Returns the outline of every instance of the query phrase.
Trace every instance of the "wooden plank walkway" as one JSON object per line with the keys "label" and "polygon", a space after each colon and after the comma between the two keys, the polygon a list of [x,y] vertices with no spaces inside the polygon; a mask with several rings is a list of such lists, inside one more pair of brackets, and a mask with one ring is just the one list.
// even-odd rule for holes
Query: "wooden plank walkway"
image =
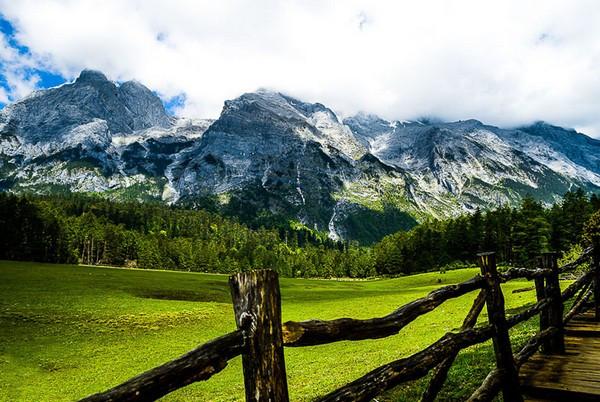
{"label": "wooden plank walkway", "polygon": [[571,319],[566,328],[565,339],[566,353],[562,355],[545,355],[541,353],[536,353],[520,368],[520,379],[526,401],[567,401],[571,402],[586,401],[600,401],[600,322],[595,322],[592,310],[589,310]]}

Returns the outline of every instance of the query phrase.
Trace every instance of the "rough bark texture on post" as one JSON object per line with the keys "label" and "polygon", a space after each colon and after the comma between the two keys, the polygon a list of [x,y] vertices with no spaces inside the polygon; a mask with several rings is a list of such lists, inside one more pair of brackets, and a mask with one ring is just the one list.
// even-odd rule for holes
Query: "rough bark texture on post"
{"label": "rough bark texture on post", "polygon": [[245,385],[246,401],[260,401],[285,402],[289,401],[285,366],[281,325],[281,304],[278,277],[274,271],[268,270],[262,270],[241,273],[231,276],[229,280],[237,325],[244,333],[245,346],[242,358]]}
{"label": "rough bark texture on post", "polygon": [[594,244],[592,252],[592,266],[594,281],[594,303],[595,317],[596,321],[600,321],[600,244]]}
{"label": "rough bark texture on post", "polygon": [[[545,277],[536,277],[534,281],[535,285],[536,295],[538,303],[542,300],[546,298],[546,283]],[[548,307],[546,307],[541,309],[539,316],[540,331],[544,331],[548,326]],[[550,347],[548,338],[545,338],[541,346],[541,351],[544,353],[549,353]],[[542,263],[540,258],[537,262],[540,267]]]}
{"label": "rough bark texture on post", "polygon": [[556,253],[543,253],[540,259],[542,268],[551,269],[553,273],[546,278],[546,285],[545,292],[550,301],[547,311],[547,325],[557,328],[556,332],[548,338],[544,352],[560,354],[565,352],[563,317],[564,310],[561,293],[559,278],[559,272]]}
{"label": "rough bark texture on post", "polygon": [[[426,390],[422,395],[421,402],[433,402],[442,388],[447,377],[448,372],[455,360],[459,352],[457,351],[449,356],[438,365],[434,371],[432,377]],[[486,296],[486,290],[481,290],[475,299],[472,306],[464,320],[462,325],[461,330],[465,330],[474,327],[481,312],[485,304]]]}
{"label": "rough bark texture on post", "polygon": [[482,275],[486,280],[486,302],[489,321],[495,332],[493,339],[493,343],[497,367],[502,377],[502,385],[503,401],[519,402],[523,401],[520,391],[517,368],[514,361],[505,313],[504,299],[500,285],[500,279],[496,268],[495,253],[482,253],[478,255]]}

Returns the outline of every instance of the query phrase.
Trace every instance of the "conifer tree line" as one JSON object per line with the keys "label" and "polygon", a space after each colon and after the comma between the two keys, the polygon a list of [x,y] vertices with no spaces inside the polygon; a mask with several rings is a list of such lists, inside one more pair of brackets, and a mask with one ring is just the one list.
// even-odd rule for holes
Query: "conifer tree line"
{"label": "conifer tree line", "polygon": [[212,212],[179,208],[155,203],[115,202],[100,198],[76,194],[45,197],[0,193],[0,259],[63,263],[74,263],[207,272],[228,273],[254,269],[270,268],[287,277],[363,277],[406,274],[428,271],[452,264],[459,265],[472,262],[477,253],[483,251],[497,251],[499,262],[523,266],[532,266],[538,254],[545,251],[565,252],[585,242],[584,227],[594,213],[600,209],[600,199],[595,195],[589,197],[581,190],[566,193],[563,200],[548,208],[531,198],[525,198],[518,208],[503,207],[487,212],[478,211],[447,220],[427,220],[409,231],[391,234],[369,248],[353,242],[333,242],[325,235],[297,225],[275,228],[252,228]]}
{"label": "conifer tree line", "polygon": [[376,275],[371,249],[352,244],[333,242],[327,236],[296,224],[280,229],[250,228],[230,218],[226,218],[212,212],[171,207],[158,203],[114,202],[104,199],[74,194],[58,196],[38,197],[0,193],[0,259],[63,263],[72,263],[205,272],[228,273],[254,269],[271,268],[288,277],[366,277]]}
{"label": "conifer tree line", "polygon": [[513,208],[506,206],[485,212],[477,210],[473,213],[442,221],[438,220],[429,220],[406,232],[400,232],[387,236],[374,246],[375,266],[379,274],[406,274],[426,271],[456,263],[472,263],[476,254],[480,252],[493,251],[497,253],[497,259],[500,263],[525,267],[535,266],[537,256],[544,252],[553,251],[563,254],[575,246],[580,246],[587,241],[584,235],[585,225],[594,213],[600,210],[600,198],[594,194],[588,197],[583,190],[579,189],[565,194],[562,200],[547,208],[531,197],[524,198],[519,207]]}

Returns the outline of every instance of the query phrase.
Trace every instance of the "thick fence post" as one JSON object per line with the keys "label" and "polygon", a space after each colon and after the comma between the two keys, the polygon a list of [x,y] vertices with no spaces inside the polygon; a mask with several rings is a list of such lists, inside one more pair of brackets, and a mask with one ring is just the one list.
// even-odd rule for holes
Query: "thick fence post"
{"label": "thick fence post", "polygon": [[505,312],[504,299],[500,285],[500,279],[498,275],[495,258],[495,252],[478,254],[481,272],[486,280],[486,302],[489,321],[495,332],[493,339],[493,344],[497,366],[502,378],[503,401],[519,402],[523,401],[520,389],[517,369],[514,361]]}
{"label": "thick fence post", "polygon": [[593,244],[592,259],[592,269],[594,273],[593,277],[594,295],[594,304],[595,320],[600,322],[600,242],[596,242]]}
{"label": "thick fence post", "polygon": [[[537,277],[534,279],[536,292],[536,297],[538,302],[546,298],[546,292],[545,277]],[[540,332],[548,328],[548,306],[546,306],[541,309],[539,314]],[[546,338],[542,343],[541,348],[542,353],[549,353],[550,347],[549,340]],[[541,261],[539,261],[539,265],[542,265]]]}
{"label": "thick fence post", "polygon": [[553,327],[557,328],[557,332],[549,337],[544,352],[549,353],[565,353],[563,316],[564,310],[559,279],[559,271],[556,253],[545,253],[540,256],[541,268],[550,269],[553,273],[546,278],[546,283],[545,292],[550,301],[547,311],[547,325]]}
{"label": "thick fence post", "polygon": [[237,326],[244,331],[245,344],[242,359],[243,366],[246,401],[256,402],[260,401],[285,402],[289,401],[282,337],[280,292],[277,273],[270,270],[261,270],[236,274],[230,277],[230,285]]}

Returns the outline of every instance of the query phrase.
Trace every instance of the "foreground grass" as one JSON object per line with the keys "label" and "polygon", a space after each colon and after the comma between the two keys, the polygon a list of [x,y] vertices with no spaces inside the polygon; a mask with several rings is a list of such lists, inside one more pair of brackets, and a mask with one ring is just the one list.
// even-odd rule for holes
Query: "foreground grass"
{"label": "foreground grass", "polygon": [[[0,401],[51,401],[74,400],[115,385],[141,372],[172,359],[208,340],[235,329],[226,276],[203,274],[41,264],[0,261]],[[354,379],[383,364],[412,354],[431,344],[446,332],[459,327],[475,296],[471,294],[445,303],[433,312],[421,317],[395,336],[379,340],[348,342],[305,348],[287,348],[285,354],[291,400],[312,400]],[[478,269],[462,269],[441,274],[430,273],[395,279],[364,281],[338,281],[291,279],[281,279],[283,320],[327,319],[343,317],[366,318],[384,315],[401,305],[424,295],[440,286],[465,280],[476,274]],[[463,400],[481,381],[494,363],[490,342],[461,352],[442,395],[441,400]],[[169,401],[205,400],[210,401],[243,401],[242,360],[238,357],[222,372],[206,382],[191,385],[164,398]],[[533,290],[513,294],[512,290],[532,286],[527,281],[514,281],[504,285],[508,308],[515,309],[532,302],[535,297]],[[379,400],[416,401],[425,385],[423,380],[397,387]],[[518,347],[534,332],[536,323],[530,322],[513,331],[514,346]],[[484,312],[480,320],[487,320]]]}

